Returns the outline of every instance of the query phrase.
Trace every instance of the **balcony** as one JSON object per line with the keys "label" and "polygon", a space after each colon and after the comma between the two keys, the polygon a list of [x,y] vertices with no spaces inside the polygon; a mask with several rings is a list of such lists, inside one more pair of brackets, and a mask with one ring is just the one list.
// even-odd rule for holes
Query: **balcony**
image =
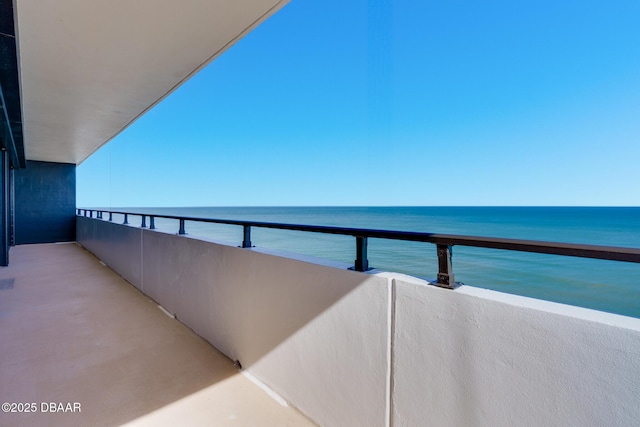
{"label": "balcony", "polygon": [[212,345],[315,422],[323,426],[466,425],[635,425],[640,419],[640,398],[636,392],[640,375],[640,319],[633,318],[465,286],[447,290],[410,276],[373,270],[366,272],[349,271],[348,265],[235,244],[210,241],[193,236],[151,230],[134,224],[77,216],[78,242]]}
{"label": "balcony", "polygon": [[[218,425],[302,426],[314,424],[293,408],[283,406],[238,371],[233,362],[180,322],[168,316],[153,302],[79,246],[71,244],[20,245],[12,249],[12,265],[0,271],[0,340],[3,350],[0,365],[0,394],[3,402],[36,403],[36,413],[0,413],[0,425],[24,426],[71,425],[103,426],[130,425]],[[69,412],[49,412],[61,404],[72,404]]]}
{"label": "balcony", "polygon": [[[447,245],[480,243],[443,236],[422,237],[438,246],[440,288],[416,277],[367,269],[367,236],[357,234],[355,265],[347,265],[252,247],[247,231],[242,242],[228,244],[175,233],[167,233],[91,217],[75,217],[75,167],[288,2],[280,0],[249,0],[194,2],[145,1],[127,8],[120,2],[45,2],[0,0],[0,39],[3,57],[0,79],[0,266],[0,286],[0,400],[28,413],[0,413],[0,425],[261,425],[386,426],[640,425],[640,319],[632,318],[454,284]],[[511,249],[552,253],[553,248],[510,241]],[[580,254],[608,259],[608,250],[582,248]],[[180,141],[176,139],[171,158],[181,158]],[[637,249],[626,254],[637,258]]]}

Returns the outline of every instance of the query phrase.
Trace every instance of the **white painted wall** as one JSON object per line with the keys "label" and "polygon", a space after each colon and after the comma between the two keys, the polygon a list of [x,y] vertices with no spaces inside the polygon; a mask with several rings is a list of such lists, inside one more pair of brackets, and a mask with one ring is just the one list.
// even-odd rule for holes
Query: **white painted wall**
{"label": "white painted wall", "polygon": [[182,321],[277,392],[323,426],[394,426],[640,425],[640,320],[464,286],[454,291],[433,287],[418,279],[394,273],[366,274],[348,271],[344,265],[299,257],[293,259],[257,249],[248,249],[85,218],[78,218],[78,241],[122,275],[177,316]]}
{"label": "white painted wall", "polygon": [[394,426],[640,426],[640,320],[466,286],[450,291],[427,285],[420,280],[398,276],[394,281],[395,303],[395,330],[393,356],[393,381]]}
{"label": "white painted wall", "polygon": [[126,226],[114,222],[102,221],[84,217],[77,217],[77,241],[112,269],[140,290],[142,283],[142,266],[141,259],[142,229]]}
{"label": "white painted wall", "polygon": [[[388,379],[389,303],[389,278],[350,271],[272,255],[263,251],[237,247],[86,218],[78,218],[78,240],[90,250],[98,250],[100,259],[110,258],[105,253],[111,243],[114,247],[133,231],[142,232],[142,290],[231,359],[240,361],[243,367],[321,425],[332,426],[384,426],[386,422]],[[91,228],[86,222],[98,229],[119,229],[122,236],[104,233],[100,243],[86,235]],[[133,264],[139,259],[131,258]]]}

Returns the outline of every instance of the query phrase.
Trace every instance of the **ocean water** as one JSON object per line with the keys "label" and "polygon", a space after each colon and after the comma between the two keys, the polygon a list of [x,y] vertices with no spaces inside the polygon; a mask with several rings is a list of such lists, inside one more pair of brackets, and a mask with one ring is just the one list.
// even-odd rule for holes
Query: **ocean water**
{"label": "ocean water", "polygon": [[[131,208],[121,209],[134,212],[178,215],[226,219],[237,219],[312,225],[323,225],[496,237],[631,247],[640,247],[640,208],[578,207],[230,207],[195,207],[191,208]],[[636,317],[640,317],[640,264],[455,246],[453,250],[453,268],[456,280],[468,285]],[[252,243],[257,246],[288,251],[349,263],[355,259],[355,241],[353,237],[291,231],[252,228]],[[404,273],[433,280],[437,273],[436,249],[434,244],[369,239],[369,263],[371,267]],[[240,244],[242,240],[242,227],[186,222],[187,234]],[[178,220],[156,219],[156,226],[163,231],[178,232]]]}

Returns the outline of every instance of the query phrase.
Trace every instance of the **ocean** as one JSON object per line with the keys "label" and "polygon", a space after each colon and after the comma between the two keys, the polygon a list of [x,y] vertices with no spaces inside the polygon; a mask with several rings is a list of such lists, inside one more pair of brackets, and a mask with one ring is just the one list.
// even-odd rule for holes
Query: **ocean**
{"label": "ocean", "polygon": [[[640,208],[612,207],[183,207],[179,208],[121,208],[126,211],[226,219],[237,219],[312,225],[323,225],[453,234],[632,247],[640,248]],[[605,311],[640,318],[640,264],[455,246],[453,250],[453,268],[456,280],[467,285]],[[353,237],[291,231],[252,228],[252,241],[255,246],[294,252],[352,264],[355,257],[355,241]],[[404,273],[423,278],[433,280],[437,273],[436,245],[427,243],[392,241],[381,239],[369,239],[369,265],[374,268]],[[243,227],[186,222],[187,234],[241,244]],[[163,231],[178,232],[177,220],[156,219],[156,226]]]}

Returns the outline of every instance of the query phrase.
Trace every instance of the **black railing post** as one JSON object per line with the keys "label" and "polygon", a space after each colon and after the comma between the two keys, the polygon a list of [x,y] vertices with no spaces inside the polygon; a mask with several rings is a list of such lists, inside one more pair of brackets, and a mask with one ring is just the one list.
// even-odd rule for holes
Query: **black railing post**
{"label": "black railing post", "polygon": [[141,228],[146,228],[146,216],[144,215],[142,215],[141,224]]}
{"label": "black railing post", "polygon": [[89,212],[89,217],[92,218],[93,218],[93,214],[94,212],[95,211],[91,210]]}
{"label": "black railing post", "polygon": [[242,248],[250,248],[252,247],[251,236],[251,226],[247,225],[243,225],[243,237]]}
{"label": "black railing post", "polygon": [[112,221],[113,220],[112,216],[112,212],[109,212],[109,217],[108,221]]}
{"label": "black railing post", "polygon": [[186,234],[185,227],[185,221],[184,219],[180,219],[179,222],[179,230],[178,234],[180,235],[184,235]]}
{"label": "black railing post", "polygon": [[149,229],[153,229],[152,230],[156,228],[155,225],[155,218],[154,216],[150,216],[150,224]]}
{"label": "black railing post", "polygon": [[78,208],[77,211],[77,215],[80,216],[81,214],[81,209]]}
{"label": "black railing post", "polygon": [[97,217],[98,219],[102,219],[102,211],[98,210],[97,213]]}
{"label": "black railing post", "polygon": [[437,244],[438,267],[437,286],[450,289],[455,289],[455,276],[452,269],[452,245]]}
{"label": "black railing post", "polygon": [[85,208],[84,213],[84,217],[87,217],[88,216],[87,211]]}
{"label": "black railing post", "polygon": [[357,271],[362,272],[369,270],[367,253],[368,247],[368,238],[366,237],[356,236],[356,257],[354,269]]}
{"label": "black railing post", "polygon": [[128,219],[128,215],[126,212],[124,215],[124,220],[123,224],[129,224]]}

